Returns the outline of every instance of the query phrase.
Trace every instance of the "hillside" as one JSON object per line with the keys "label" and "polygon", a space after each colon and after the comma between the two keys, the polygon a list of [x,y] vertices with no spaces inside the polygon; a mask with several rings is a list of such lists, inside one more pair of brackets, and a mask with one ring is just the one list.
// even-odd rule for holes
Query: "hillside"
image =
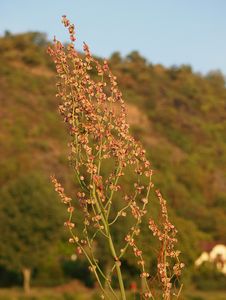
{"label": "hillside", "polygon": [[[193,72],[190,66],[184,65],[177,67],[166,68],[160,65],[154,65],[148,62],[136,52],[132,52],[126,58],[122,58],[119,53],[114,53],[109,60],[112,69],[117,78],[127,104],[128,112],[128,118],[134,136],[143,143],[156,170],[155,182],[161,189],[171,208],[171,213],[174,218],[180,232],[181,248],[186,261],[191,263],[201,251],[200,242],[205,241],[220,241],[226,244],[226,93],[225,80],[220,72],[211,72],[207,75],[203,75]],[[54,67],[46,53],[47,42],[44,34],[36,33],[27,33],[14,36],[8,34],[0,39],[0,90],[1,116],[0,147],[1,162],[0,183],[2,187],[16,177],[33,170],[39,170],[48,176],[56,172],[69,190],[72,184],[72,176],[68,170],[67,155],[67,134],[57,113],[57,101],[55,97],[55,74]]]}

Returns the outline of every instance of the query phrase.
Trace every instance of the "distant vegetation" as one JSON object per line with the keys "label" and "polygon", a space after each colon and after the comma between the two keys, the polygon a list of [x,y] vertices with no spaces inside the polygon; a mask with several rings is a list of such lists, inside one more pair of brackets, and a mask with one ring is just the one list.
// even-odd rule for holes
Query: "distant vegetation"
{"label": "distant vegetation", "polygon": [[[192,280],[193,262],[202,251],[201,244],[205,241],[219,241],[226,244],[226,90],[224,76],[217,70],[204,75],[193,72],[190,66],[185,65],[166,68],[161,65],[154,65],[148,62],[137,52],[133,52],[123,59],[119,53],[114,53],[109,60],[112,71],[116,75],[128,107],[129,118],[134,136],[142,141],[156,172],[154,180],[169,203],[171,217],[179,230],[179,244],[186,267],[184,274],[184,282]],[[46,53],[47,40],[43,33],[28,33],[14,36],[7,32],[0,40],[0,81],[1,127],[0,138],[1,150],[0,175],[1,201],[7,201],[6,189],[26,174],[37,173],[47,177],[54,172],[61,174],[59,178],[69,192],[76,193],[73,189],[73,178],[67,168],[67,136],[56,111],[57,103],[55,96],[55,77],[54,68]],[[52,259],[39,265],[33,274],[37,283],[52,284],[58,283],[71,275],[65,272],[68,252],[65,248],[65,232],[53,246],[51,257],[55,256],[60,266],[56,267]],[[148,257],[151,248],[158,246],[152,244],[152,239],[144,235],[140,242],[145,244]],[[134,270],[133,260],[128,255],[128,286]],[[20,281],[15,274],[7,273],[9,278],[13,278],[14,282]],[[2,265],[0,272],[6,274],[6,271]],[[215,289],[221,280],[216,279]],[[48,274],[54,274],[53,279],[49,279]],[[195,273],[195,281],[201,277]],[[150,266],[154,261],[150,256]],[[199,285],[203,287],[203,277]],[[61,258],[63,248],[65,256]],[[0,235],[0,243],[4,242]],[[0,228],[3,222],[0,218]]]}

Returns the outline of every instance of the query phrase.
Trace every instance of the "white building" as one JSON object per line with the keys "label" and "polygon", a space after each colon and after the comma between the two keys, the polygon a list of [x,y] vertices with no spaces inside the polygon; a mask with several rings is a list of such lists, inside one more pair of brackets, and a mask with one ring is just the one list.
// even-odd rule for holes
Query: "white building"
{"label": "white building", "polygon": [[217,269],[226,275],[226,246],[222,244],[216,244],[208,251],[204,251],[195,262],[195,264],[197,267],[201,265],[203,263],[207,261],[212,263],[216,265]]}

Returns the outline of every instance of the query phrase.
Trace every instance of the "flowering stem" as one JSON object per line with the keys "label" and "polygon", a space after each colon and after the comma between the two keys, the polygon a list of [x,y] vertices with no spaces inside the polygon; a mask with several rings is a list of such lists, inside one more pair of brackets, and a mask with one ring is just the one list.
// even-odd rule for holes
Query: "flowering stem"
{"label": "flowering stem", "polygon": [[126,300],[125,290],[123,281],[122,276],[121,269],[120,265],[121,267],[121,262],[118,260],[114,246],[111,236],[111,235],[109,230],[109,244],[112,255],[115,260],[116,270],[119,283],[122,299],[122,300]]}
{"label": "flowering stem", "polygon": [[[68,29],[71,42],[66,48],[54,38],[54,47],[49,47],[48,52],[53,58],[57,71],[59,80],[57,84],[58,90],[57,96],[62,99],[59,109],[64,121],[67,125],[71,136],[69,159],[75,171],[81,190],[76,194],[83,213],[83,229],[81,237],[73,234],[73,229],[76,224],[72,222],[72,213],[74,209],[71,203],[73,199],[66,196],[63,188],[53,176],[52,180],[56,190],[61,198],[62,202],[68,206],[69,218],[65,223],[73,236],[68,241],[76,244],[79,254],[84,254],[90,265],[90,269],[96,277],[105,298],[110,299],[114,298],[122,300],[126,300],[126,296],[121,269],[121,260],[130,245],[137,260],[145,286],[142,295],[143,299],[154,299],[148,283],[149,274],[146,270],[146,266],[142,252],[136,244],[136,240],[143,226],[141,221],[148,211],[146,207],[149,201],[150,190],[155,186],[151,180],[153,171],[142,147],[129,133],[129,125],[126,120],[126,109],[122,95],[117,86],[116,77],[112,74],[106,60],[102,65],[91,54],[88,46],[84,43],[85,58],[81,57],[74,47],[75,35],[75,26],[63,15],[62,22]],[[176,231],[175,227],[169,222],[166,203],[160,192],[156,190],[161,209],[160,228],[151,217],[149,221],[149,228],[158,239],[162,246],[158,266],[162,288],[162,299],[168,300],[172,294],[171,279],[167,273],[168,260],[172,259],[177,262],[173,267],[174,275],[180,275],[183,264],[178,261],[179,252],[174,249]],[[108,273],[102,270],[98,257],[95,252],[95,242],[99,243],[99,238],[106,243],[111,259],[111,273],[116,270],[121,296],[117,296],[111,284],[111,279]],[[113,228],[117,229],[116,222],[120,222],[121,216],[131,218],[132,223],[125,237],[125,245],[123,238],[117,247],[113,237]],[[123,187],[121,178],[128,176],[127,167],[135,176],[130,179],[135,189],[128,191]],[[126,202],[120,202],[120,207],[112,204],[118,201],[118,195]],[[101,76],[101,80],[92,79],[94,74],[91,70],[96,71],[96,76]],[[102,286],[104,280],[110,289],[105,290],[106,286]],[[107,173],[104,167],[108,166]],[[146,198],[143,197],[146,189]],[[121,111],[116,111],[118,106]],[[120,254],[116,252],[120,249]]]}
{"label": "flowering stem", "polygon": [[126,296],[125,291],[123,280],[122,278],[121,267],[120,268],[121,263],[118,259],[113,242],[110,231],[108,222],[106,221],[106,217],[104,209],[101,209],[101,207],[95,193],[95,187],[93,190],[93,196],[95,200],[95,203],[97,207],[98,212],[101,214],[102,220],[106,233],[107,237],[108,235],[109,246],[112,256],[115,262],[116,270],[119,284],[122,300],[126,300]]}

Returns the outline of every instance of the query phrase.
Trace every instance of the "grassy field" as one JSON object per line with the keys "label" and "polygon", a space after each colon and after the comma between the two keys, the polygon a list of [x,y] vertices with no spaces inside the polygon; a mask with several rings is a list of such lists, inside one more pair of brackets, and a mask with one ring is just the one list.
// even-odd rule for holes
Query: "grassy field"
{"label": "grassy field", "polygon": [[[96,300],[101,299],[99,294],[97,290],[92,289],[87,289],[83,287],[81,288],[80,283],[76,287],[76,283],[67,287],[45,288],[33,288],[29,295],[25,295],[23,291],[19,288],[5,289],[0,289],[0,300]],[[226,291],[222,292],[214,291],[210,291],[206,292],[194,290],[184,290],[184,291],[179,298],[181,300],[226,300]],[[140,299],[139,296],[136,297],[130,293],[128,293],[128,300]],[[159,300],[162,298],[158,298],[155,300]]]}

